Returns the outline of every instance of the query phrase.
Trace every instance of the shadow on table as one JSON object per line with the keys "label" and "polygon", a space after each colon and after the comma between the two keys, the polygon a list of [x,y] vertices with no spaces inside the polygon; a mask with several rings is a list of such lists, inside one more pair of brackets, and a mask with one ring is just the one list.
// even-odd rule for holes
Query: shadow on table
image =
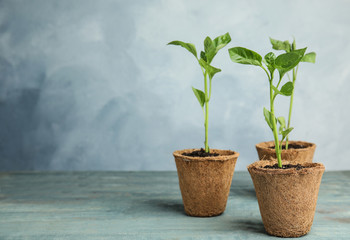
{"label": "shadow on table", "polygon": [[241,188],[233,187],[231,186],[230,192],[229,196],[236,196],[252,198],[256,198],[256,194],[254,188]]}
{"label": "shadow on table", "polygon": [[251,198],[256,198],[256,195],[255,190],[253,186],[249,186],[237,183],[233,182],[231,185],[230,192],[229,196],[237,196]]}
{"label": "shadow on table", "polygon": [[177,213],[182,215],[186,215],[184,209],[183,205],[181,200],[178,201],[174,200],[156,199],[151,199],[144,202],[148,205],[153,208],[155,208],[162,211],[163,212],[172,212]]}
{"label": "shadow on table", "polygon": [[263,224],[261,220],[241,220],[237,219],[239,220],[234,220],[232,224],[233,224],[233,229],[235,230],[242,231],[246,231],[252,233],[257,233],[266,235],[266,233]]}
{"label": "shadow on table", "polygon": [[254,186],[250,178],[244,178],[234,177],[232,182],[231,185],[230,192],[230,196],[237,196],[251,198],[256,198],[256,196]]}

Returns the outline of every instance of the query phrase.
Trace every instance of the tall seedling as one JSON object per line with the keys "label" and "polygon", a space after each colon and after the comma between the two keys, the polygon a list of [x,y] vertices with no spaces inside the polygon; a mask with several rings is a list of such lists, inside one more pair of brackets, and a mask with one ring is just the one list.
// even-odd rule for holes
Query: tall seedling
{"label": "tall seedling", "polygon": [[[293,83],[289,81],[280,88],[279,87],[285,74],[294,68],[302,59],[307,48],[296,50],[280,55],[276,57],[274,53],[270,52],[264,56],[264,60],[258,53],[248,49],[239,47],[228,49],[231,60],[234,62],[242,64],[253,65],[261,67],[267,75],[269,83],[270,107],[270,111],[265,108],[262,110],[266,121],[273,133],[275,144],[276,155],[279,167],[282,167],[281,155],[282,145],[283,141],[293,129],[292,127],[288,127],[286,126],[284,117],[275,118],[274,104],[275,100],[278,95],[291,96],[293,92]],[[277,68],[279,75],[278,82],[274,86],[274,73]],[[278,135],[281,135],[281,140],[278,139]],[[277,128],[277,121],[279,124],[279,128]]]}
{"label": "tall seedling", "polygon": [[178,45],[186,49],[194,55],[200,66],[203,74],[204,80],[204,92],[200,90],[193,87],[192,88],[194,94],[198,100],[200,105],[202,108],[204,116],[205,134],[205,139],[204,143],[205,147],[205,152],[209,153],[210,151],[208,141],[208,132],[209,110],[209,102],[211,97],[211,93],[212,79],[216,73],[220,72],[222,70],[212,66],[211,63],[213,59],[219,50],[227,45],[231,40],[229,33],[227,33],[212,40],[210,37],[206,37],[204,41],[204,51],[201,51],[199,58],[197,57],[197,53],[195,45],[191,43],[187,43],[180,41],[173,41],[167,44],[170,45]]}
{"label": "tall seedling", "polygon": [[[289,52],[299,51],[296,48],[296,44],[295,39],[294,39],[292,44],[290,44],[288,40],[284,41],[277,40],[270,38],[270,41],[272,45],[272,48],[276,50],[283,50],[288,53]],[[299,67],[299,63],[297,66],[293,68],[292,75],[293,90],[290,98],[290,102],[288,118],[287,128],[290,128],[291,118],[293,103],[295,84]],[[304,55],[300,62],[306,62],[315,63],[316,59],[316,54],[315,52],[311,52]],[[285,148],[288,149],[288,136],[287,135],[286,139],[286,143]],[[289,79],[290,81],[290,78],[288,74]]]}

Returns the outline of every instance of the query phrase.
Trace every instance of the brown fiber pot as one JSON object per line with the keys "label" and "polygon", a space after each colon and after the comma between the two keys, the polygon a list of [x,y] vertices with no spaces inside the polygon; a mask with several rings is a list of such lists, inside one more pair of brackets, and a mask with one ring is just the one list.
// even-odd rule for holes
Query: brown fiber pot
{"label": "brown fiber pot", "polygon": [[[268,234],[281,237],[299,237],[305,235],[310,231],[313,221],[317,200],[319,188],[322,176],[325,169],[324,165],[320,163],[303,163],[302,166],[306,166],[310,167],[299,170],[293,169],[270,169],[260,168],[267,165],[271,165],[271,161],[257,161],[247,167],[253,181],[261,215],[264,226]],[[283,164],[293,163],[287,161]]]}
{"label": "brown fiber pot", "polygon": [[185,211],[189,216],[208,217],[222,214],[225,210],[230,188],[235,166],[239,153],[228,150],[223,150],[211,149],[211,153],[218,153],[220,156],[212,157],[193,157],[181,155],[183,153],[188,153],[199,149],[186,149],[173,152],[175,159],[178,175],[180,188],[182,196]]}
{"label": "brown fiber pot", "polygon": [[[305,148],[295,149],[282,150],[281,157],[284,160],[290,161],[296,163],[311,163],[313,160],[314,153],[316,148],[316,144],[303,141],[289,141],[289,144],[295,144],[303,146]],[[262,142],[258,144],[256,144],[256,147],[258,154],[260,160],[269,160],[276,159],[276,152],[274,146],[275,146],[274,141],[270,141],[268,142]]]}

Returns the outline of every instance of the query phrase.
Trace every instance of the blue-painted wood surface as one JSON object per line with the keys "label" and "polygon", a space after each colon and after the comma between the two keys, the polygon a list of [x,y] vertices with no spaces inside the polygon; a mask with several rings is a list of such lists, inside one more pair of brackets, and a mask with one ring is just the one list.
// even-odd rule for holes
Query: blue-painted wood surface
{"label": "blue-painted wood surface", "polygon": [[[266,235],[262,223],[251,179],[247,172],[236,172],[233,180],[226,210],[223,215],[210,218],[201,218],[189,217],[184,214],[180,191],[176,172],[31,172],[29,173],[0,173],[0,239],[28,239],[32,240],[53,239],[185,239],[273,239],[274,237]],[[326,172],[322,180],[314,222],[311,232],[301,239],[350,239],[350,171],[345,172]]]}

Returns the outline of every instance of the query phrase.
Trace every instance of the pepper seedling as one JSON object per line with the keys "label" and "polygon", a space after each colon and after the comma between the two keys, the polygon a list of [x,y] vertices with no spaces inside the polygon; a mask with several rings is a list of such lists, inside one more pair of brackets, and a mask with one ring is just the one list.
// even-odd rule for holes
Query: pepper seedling
{"label": "pepper seedling", "polygon": [[[282,41],[270,38],[270,41],[274,50],[283,50],[288,53],[288,52],[292,52],[296,50],[296,44],[295,39],[294,39],[292,44],[290,44],[288,40],[284,41]],[[291,118],[293,103],[295,84],[299,67],[299,63],[297,66],[293,68],[292,75],[293,90],[290,99],[289,112],[288,117],[287,128],[290,128]],[[309,52],[304,55],[300,62],[304,62],[315,63],[316,59],[316,53],[314,52]],[[289,136],[286,137],[286,142],[285,149],[288,149],[288,144]],[[287,74],[288,77],[290,81],[290,78],[288,74]]]}
{"label": "pepper seedling", "polygon": [[[211,93],[212,79],[216,73],[220,72],[221,69],[212,66],[211,63],[213,59],[219,50],[226,46],[231,40],[229,33],[225,34],[217,37],[213,41],[210,37],[206,37],[204,41],[204,51],[201,51],[199,58],[197,57],[197,53],[195,45],[191,43],[187,43],[180,41],[173,41],[167,44],[170,45],[177,45],[182,47],[186,49],[194,55],[200,66],[204,77],[204,92],[196,88],[192,87],[193,92],[202,108],[204,117],[205,133],[205,139],[204,143],[205,147],[205,152],[209,153],[210,151],[208,140],[208,131],[209,109],[209,102],[211,97]],[[209,84],[209,89],[207,88]]]}
{"label": "pepper seedling", "polygon": [[[292,127],[288,127],[286,126],[284,117],[275,118],[274,104],[275,100],[278,95],[291,96],[294,88],[293,83],[289,81],[280,88],[279,87],[285,74],[297,66],[304,56],[306,48],[292,51],[282,54],[276,57],[274,53],[270,52],[265,55],[264,59],[257,53],[251,50],[241,47],[235,47],[228,50],[231,60],[237,63],[258,66],[262,68],[267,75],[269,82],[270,106],[270,111],[265,108],[262,110],[266,121],[273,133],[275,145],[276,155],[278,163],[278,167],[282,168],[281,154],[283,141],[293,129]],[[277,68],[279,75],[279,79],[277,85],[273,85],[274,73]],[[281,141],[279,142],[278,135],[281,135]],[[277,121],[279,124],[279,129],[277,129]]]}

